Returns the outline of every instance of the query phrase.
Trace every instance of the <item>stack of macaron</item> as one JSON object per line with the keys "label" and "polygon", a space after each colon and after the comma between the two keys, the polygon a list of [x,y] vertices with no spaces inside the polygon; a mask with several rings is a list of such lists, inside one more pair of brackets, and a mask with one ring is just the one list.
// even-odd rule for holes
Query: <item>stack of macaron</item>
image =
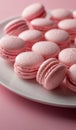
{"label": "stack of macaron", "polygon": [[9,63],[13,63],[14,71],[17,76],[22,79],[27,80],[27,78],[29,83],[29,79],[36,79],[37,82],[42,86],[48,90],[52,90],[60,86],[64,81],[65,79],[65,86],[71,90],[76,92],[76,75],[75,77],[76,69],[76,11],[73,11],[65,9],[55,9],[50,11],[46,10],[45,6],[43,4],[39,3],[35,3],[31,5],[30,5],[24,9],[21,15],[21,18],[15,19],[11,21],[6,24],[3,31],[4,31],[5,36],[3,36],[0,40],[0,56]]}
{"label": "stack of macaron", "polygon": [[1,38],[0,41],[0,56],[10,63],[16,62],[15,61],[15,59],[18,54],[24,51],[25,51],[26,46],[25,48],[25,42],[23,40],[16,36],[5,36]]}

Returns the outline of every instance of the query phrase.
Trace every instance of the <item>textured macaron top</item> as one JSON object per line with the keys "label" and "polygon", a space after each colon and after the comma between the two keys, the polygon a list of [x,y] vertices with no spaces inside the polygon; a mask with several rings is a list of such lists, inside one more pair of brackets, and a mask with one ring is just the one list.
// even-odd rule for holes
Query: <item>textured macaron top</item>
{"label": "textured macaron top", "polygon": [[4,49],[8,49],[7,50],[9,49],[9,52],[11,50],[15,50],[20,49],[24,47],[25,47],[25,43],[24,40],[21,39],[15,36],[5,36],[1,38],[0,41],[0,47]]}
{"label": "textured macaron top", "polygon": [[32,42],[38,40],[36,39],[41,39],[43,37],[42,32],[41,32],[37,30],[27,30],[23,32],[18,36],[21,38],[25,41],[27,41]]}
{"label": "textured macaron top", "polygon": [[70,66],[76,63],[76,48],[65,48],[67,49],[63,49],[59,54],[59,60],[63,63],[69,66]]}
{"label": "textured macaron top", "polygon": [[52,57],[53,55],[53,57],[56,56],[58,55],[56,54],[58,54],[60,50],[58,45],[55,43],[47,41],[41,41],[36,43],[32,46],[32,50],[37,53],[40,54],[46,58]]}
{"label": "textured macaron top", "polygon": [[74,64],[69,68],[68,75],[69,78],[71,79],[69,80],[76,84],[76,64]]}
{"label": "textured macaron top", "polygon": [[43,5],[40,3],[36,3],[32,4],[30,6],[26,7],[22,13],[22,17],[26,19],[31,20],[35,18],[44,12],[44,10],[45,10]]}
{"label": "textured macaron top", "polygon": [[24,52],[20,54],[16,57],[15,63],[18,65],[21,65],[25,67],[26,65],[26,67],[30,67],[31,66],[32,67],[33,65],[34,68],[40,65],[44,60],[43,56],[40,55],[33,52],[29,52],[31,51],[27,52]]}
{"label": "textured macaron top", "polygon": [[51,28],[52,25],[53,27],[54,23],[52,20],[44,18],[38,18],[31,21],[31,23],[32,26],[38,27],[46,29]]}
{"label": "textured macaron top", "polygon": [[76,19],[65,19],[67,20],[63,20],[59,22],[58,27],[65,30],[75,30],[76,32]]}
{"label": "textured macaron top", "polygon": [[69,39],[69,35],[68,32],[65,31],[60,29],[53,29],[45,33],[45,36],[46,40],[52,41],[58,43],[63,42],[61,41],[65,41]]}
{"label": "textured macaron top", "polygon": [[72,16],[72,12],[69,10],[67,10],[62,8],[60,9],[55,9],[51,11],[51,16],[59,20],[68,18],[68,17]]}

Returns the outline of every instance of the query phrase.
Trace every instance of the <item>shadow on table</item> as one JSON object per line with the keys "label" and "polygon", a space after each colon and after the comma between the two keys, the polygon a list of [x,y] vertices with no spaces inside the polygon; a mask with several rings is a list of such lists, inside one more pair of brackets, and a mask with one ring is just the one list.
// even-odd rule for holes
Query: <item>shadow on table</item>
{"label": "shadow on table", "polygon": [[37,112],[42,115],[44,114],[50,118],[50,116],[58,117],[65,118],[71,120],[76,120],[76,108],[63,108],[55,107],[51,106],[38,103],[28,100],[13,93],[8,90],[2,86],[0,86],[0,93],[3,93],[3,97],[4,95],[6,99],[7,97],[7,100],[11,100],[11,101],[14,105],[15,101],[16,103],[20,108],[21,106],[23,110],[25,107],[29,108],[29,111],[31,109],[33,111]]}

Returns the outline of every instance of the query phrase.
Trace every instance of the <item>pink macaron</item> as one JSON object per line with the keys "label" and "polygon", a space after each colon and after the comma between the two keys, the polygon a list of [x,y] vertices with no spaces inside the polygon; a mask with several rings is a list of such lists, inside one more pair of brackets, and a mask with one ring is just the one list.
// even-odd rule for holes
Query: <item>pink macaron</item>
{"label": "pink macaron", "polygon": [[20,33],[28,29],[28,27],[25,21],[26,20],[20,19],[16,19],[9,22],[9,23],[5,25],[4,29],[4,33],[10,35],[18,36]]}
{"label": "pink macaron", "polygon": [[76,92],[76,64],[74,64],[68,69],[67,73],[66,82],[66,87],[67,87],[71,90],[75,92]]}
{"label": "pink macaron", "polygon": [[73,18],[76,19],[76,10],[74,11],[73,12]]}
{"label": "pink macaron", "polygon": [[59,56],[59,61],[69,67],[74,64],[76,64],[76,48],[68,48],[64,49],[60,52],[58,58]]}
{"label": "pink macaron", "polygon": [[68,19],[64,20],[61,20],[63,21],[59,22],[58,26],[59,28],[64,30],[68,32],[70,35],[72,41],[74,41],[74,39],[76,36],[76,19]]}
{"label": "pink macaron", "polygon": [[54,58],[49,58],[51,59],[48,59],[41,64],[38,70],[36,78],[37,82],[42,85],[42,86],[48,90],[52,90],[58,87],[64,79],[66,74],[66,69],[65,65],[61,64],[60,64],[58,60]]}
{"label": "pink macaron", "polygon": [[25,51],[25,42],[21,39],[15,36],[5,36],[1,38],[0,41],[0,56],[9,62],[14,62],[17,55],[22,52]]}
{"label": "pink macaron", "polygon": [[76,49],[76,37],[74,40],[74,44],[73,44]]}
{"label": "pink macaron", "polygon": [[33,44],[39,41],[43,40],[43,36],[42,32],[41,32],[37,30],[28,30],[23,32],[18,36],[25,41],[26,45],[26,51],[32,50],[31,49]]}
{"label": "pink macaron", "polygon": [[55,21],[56,22],[58,22],[64,19],[72,18],[72,12],[69,10],[61,8],[57,9],[55,9],[51,11],[51,19]]}
{"label": "pink macaron", "polygon": [[59,46],[55,43],[47,41],[42,41],[35,43],[32,47],[32,51],[34,51],[34,52],[39,54],[43,56],[45,60],[52,57],[57,57],[60,51],[60,50]]}
{"label": "pink macaron", "polygon": [[44,6],[40,3],[36,3],[32,4],[25,8],[22,13],[22,16],[27,22],[29,26],[29,22],[34,19],[36,18],[43,17],[47,14],[46,13]]}
{"label": "pink macaron", "polygon": [[59,45],[60,49],[65,49],[63,48],[69,47],[70,43],[71,43],[69,33],[63,30],[59,29],[51,29],[53,30],[49,30],[49,31],[45,33],[45,38],[46,40],[54,42]]}
{"label": "pink macaron", "polygon": [[56,27],[55,23],[51,20],[46,18],[39,18],[32,20],[30,24],[32,29],[35,29],[43,32],[44,33],[47,31]]}
{"label": "pink macaron", "polygon": [[18,55],[16,58],[14,66],[14,70],[15,72],[20,78],[25,79],[31,79],[35,78],[39,67],[44,60],[44,58],[40,55],[30,51],[28,52],[24,52]]}

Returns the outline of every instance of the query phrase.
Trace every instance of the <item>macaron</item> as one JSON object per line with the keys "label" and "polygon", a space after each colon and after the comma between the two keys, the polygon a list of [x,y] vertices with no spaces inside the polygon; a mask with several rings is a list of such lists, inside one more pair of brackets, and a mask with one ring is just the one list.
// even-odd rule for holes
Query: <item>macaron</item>
{"label": "macaron", "polygon": [[37,30],[28,30],[26,31],[25,31],[19,34],[19,38],[23,39],[25,41],[26,45],[26,51],[30,51],[32,47],[32,45],[39,41],[42,41],[44,38],[42,32],[41,32]]}
{"label": "macaron", "polygon": [[25,51],[25,42],[21,39],[16,36],[5,36],[1,38],[0,41],[0,56],[9,62],[14,62],[17,55],[22,52]]}
{"label": "macaron", "polygon": [[46,13],[44,6],[40,3],[36,3],[32,4],[25,8],[22,13],[22,18],[26,20],[29,26],[29,22],[34,19],[36,18],[43,17],[47,14]]}
{"label": "macaron", "polygon": [[57,8],[59,9],[55,9],[51,11],[51,19],[55,21],[56,22],[58,22],[64,19],[67,19],[72,18],[72,12],[69,10],[61,8]]}
{"label": "macaron", "polygon": [[47,31],[45,34],[45,39],[49,41],[54,42],[59,45],[60,49],[65,49],[63,48],[69,47],[70,43],[71,43],[69,33],[63,30],[59,29],[54,29]]}
{"label": "macaron", "polygon": [[74,44],[73,44],[75,48],[76,46],[76,37],[74,40]]}
{"label": "macaron", "polygon": [[73,18],[76,19],[76,10],[74,11],[73,12]]}
{"label": "macaron", "polygon": [[60,64],[58,60],[54,58],[50,58],[48,59],[41,64],[38,70],[36,78],[37,82],[41,85],[48,90],[52,90],[56,88],[61,84],[65,77],[66,73],[66,69],[65,65],[61,64]]}
{"label": "macaron", "polygon": [[76,36],[76,19],[65,19],[67,20],[63,20],[58,23],[58,27],[61,29],[65,30],[66,31],[70,34],[71,40],[74,41],[74,39]]}
{"label": "macaron", "polygon": [[74,64],[68,69],[67,73],[66,82],[66,87],[67,87],[71,90],[75,92],[76,92],[76,64]]}
{"label": "macaron", "polygon": [[59,46],[55,43],[47,41],[42,41],[35,43],[32,47],[32,51],[39,54],[43,56],[45,60],[52,57],[57,57],[60,51],[60,50]]}
{"label": "macaron", "polygon": [[24,52],[18,55],[15,60],[14,69],[15,72],[20,78],[25,79],[31,79],[35,78],[39,67],[41,65],[44,60],[44,58],[40,55],[30,51],[28,52]]}
{"label": "macaron", "polygon": [[51,20],[46,18],[39,18],[32,20],[30,24],[31,28],[34,29],[41,31],[44,33],[47,31],[56,27],[55,23]]}
{"label": "macaron", "polygon": [[4,28],[4,32],[5,34],[17,36],[22,32],[28,29],[28,27],[25,21],[26,20],[20,19],[16,19],[14,20],[13,20],[6,24]]}
{"label": "macaron", "polygon": [[68,67],[69,67],[74,64],[76,64],[76,48],[67,48],[65,49],[64,49],[60,52],[58,57],[60,62],[64,64]]}

